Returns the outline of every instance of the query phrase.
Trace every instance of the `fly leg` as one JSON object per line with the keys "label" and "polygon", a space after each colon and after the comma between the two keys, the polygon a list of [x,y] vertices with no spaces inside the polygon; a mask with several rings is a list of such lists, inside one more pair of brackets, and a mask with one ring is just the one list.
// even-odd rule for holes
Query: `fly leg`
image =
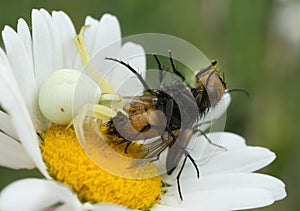
{"label": "fly leg", "polygon": [[172,68],[173,72],[183,80],[181,81],[185,81],[185,79],[184,75],[177,70],[174,63],[172,56],[172,52],[173,51],[169,50],[169,58]]}
{"label": "fly leg", "polygon": [[179,180],[185,165],[186,161],[188,157],[189,156],[185,156],[184,160],[183,161],[182,165],[178,173],[176,178],[178,191],[179,195],[181,200],[183,200],[183,198],[181,190],[180,182]]}
{"label": "fly leg", "polygon": [[219,119],[212,119],[210,120],[209,120],[202,122],[195,126],[195,127],[199,127],[203,125],[210,124],[210,125],[214,123],[214,122],[218,120]]}
{"label": "fly leg", "polygon": [[227,151],[227,149],[226,148],[211,141],[204,131],[200,130],[201,129],[197,129],[193,131],[196,132],[200,132],[204,137],[207,141],[208,143],[216,147],[225,151]]}
{"label": "fly leg", "polygon": [[159,72],[159,81],[161,85],[163,83],[163,79],[164,75],[163,77],[163,71],[162,66],[156,54],[154,53],[152,54],[155,59],[156,62],[158,66]]}
{"label": "fly leg", "polygon": [[126,67],[133,73],[134,73],[142,84],[145,90],[146,91],[153,95],[155,95],[154,91],[151,89],[150,88],[148,84],[138,72],[132,67],[128,64],[123,61],[113,58],[107,57],[105,59],[117,62]]}
{"label": "fly leg", "polygon": [[128,140],[128,141],[125,148],[125,153],[128,153],[128,149],[133,140],[134,140],[142,133],[147,130],[151,128],[151,126],[149,123],[146,125],[136,133],[137,134]]}
{"label": "fly leg", "polygon": [[125,148],[125,153],[127,153],[128,149],[128,148],[132,142],[133,141],[142,133],[146,131],[152,129],[156,129],[154,130],[160,131],[162,128],[163,127],[159,125],[155,125],[148,123],[140,129],[133,137],[129,139]]}
{"label": "fly leg", "polygon": [[183,200],[183,199],[180,183],[180,177],[183,171],[184,167],[186,163],[187,158],[189,158],[189,159],[193,165],[196,170],[198,180],[200,176],[200,173],[196,162],[188,152],[184,149],[181,150],[184,150],[185,157],[183,161],[182,165],[176,177],[178,192],[181,200]]}

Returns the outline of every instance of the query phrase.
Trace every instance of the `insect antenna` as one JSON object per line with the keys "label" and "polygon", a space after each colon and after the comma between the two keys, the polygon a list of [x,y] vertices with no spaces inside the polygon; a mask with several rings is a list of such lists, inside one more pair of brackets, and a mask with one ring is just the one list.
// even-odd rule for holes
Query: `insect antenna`
{"label": "insect antenna", "polygon": [[249,97],[250,97],[250,93],[245,89],[239,88],[231,88],[233,89],[229,89],[225,90],[225,93],[239,92],[243,93]]}
{"label": "insect antenna", "polygon": [[180,77],[184,82],[185,80],[185,78],[183,74],[176,70],[176,69],[173,58],[172,57],[172,52],[173,51],[169,50],[169,59],[174,73]]}
{"label": "insect antenna", "polygon": [[117,62],[128,68],[132,73],[134,73],[142,84],[145,90],[146,91],[153,95],[155,95],[155,94],[152,89],[150,89],[149,85],[147,83],[139,73],[132,67],[128,64],[121,60],[115,59],[116,58],[105,57],[105,59]]}

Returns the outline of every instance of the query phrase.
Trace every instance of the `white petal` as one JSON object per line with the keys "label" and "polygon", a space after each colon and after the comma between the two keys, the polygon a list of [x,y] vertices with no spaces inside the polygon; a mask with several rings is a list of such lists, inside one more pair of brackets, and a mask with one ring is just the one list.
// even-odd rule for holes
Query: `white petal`
{"label": "white petal", "polygon": [[[92,51],[91,50],[92,55],[93,55],[102,49],[113,43],[116,47],[120,48],[121,46],[121,31],[119,23],[117,18],[116,17],[109,14],[104,14],[101,18],[99,23],[97,26],[97,31],[94,38],[95,38],[95,42]],[[117,44],[114,43],[119,43]]]}
{"label": "white petal", "polygon": [[0,102],[4,109],[10,114],[13,124],[15,125],[17,134],[21,141],[25,150],[31,157],[34,162],[41,172],[45,177],[50,178],[46,170],[46,168],[42,158],[36,133],[29,114],[26,108],[25,104],[18,88],[17,83],[14,77],[10,66],[5,54],[1,48],[0,49]]}
{"label": "white petal", "polygon": [[1,111],[0,112],[0,130],[2,131],[11,137],[17,140],[19,139],[16,132],[10,116],[7,114]]}
{"label": "white petal", "polygon": [[194,210],[202,208],[203,209],[210,210],[209,208],[215,208],[211,210],[224,210],[246,209],[265,206],[283,198],[286,196],[285,187],[284,183],[277,179],[268,175],[249,173],[238,173],[234,174],[227,174],[203,177],[200,179],[191,178],[190,180],[181,181],[181,186],[184,199],[182,203],[178,201],[178,195],[176,186],[171,187],[169,191],[164,195],[161,204],[171,204],[177,201],[177,205]]}
{"label": "white petal", "polygon": [[[191,145],[191,149],[190,154],[194,160],[198,163],[198,167],[202,175],[201,166],[203,166],[210,162],[211,159],[219,154],[226,152],[224,149],[220,149],[208,143],[207,139],[202,136],[200,137],[196,137],[194,141],[194,145]],[[245,139],[242,137],[236,134],[228,132],[216,132],[207,134],[208,138],[214,143],[224,147],[227,151],[236,150],[237,151],[246,147]],[[171,175],[167,175],[163,174],[161,177],[169,183],[174,183],[177,175],[177,173],[180,169],[181,163],[179,165]],[[184,170],[184,174],[192,175],[192,177],[195,177],[195,170],[193,165],[187,164],[185,168],[188,168],[192,170]],[[160,162],[164,158],[162,153],[160,157]]]}
{"label": "white petal", "polygon": [[[226,151],[221,153],[214,154],[205,164],[199,165],[198,162],[198,167],[200,171],[200,177],[218,174],[231,173],[240,173],[238,172],[244,173],[253,172],[262,168],[266,166],[272,162],[276,157],[274,153],[265,148],[257,147],[245,147],[240,149],[234,150],[236,149]],[[195,170],[194,166],[189,163],[184,169],[180,180],[190,179],[188,178],[196,177]]]}
{"label": "white petal", "polygon": [[[73,207],[67,204],[64,204],[60,206],[55,208],[53,211],[72,211],[75,209]],[[51,210],[52,209],[48,210],[51,211]],[[46,209],[45,211],[47,211]]]}
{"label": "white petal", "polygon": [[[17,32],[19,36],[23,41],[28,55],[29,59],[31,61],[31,65],[33,68],[33,61],[32,44],[32,40],[29,28],[24,19],[19,19],[18,22],[17,28]],[[34,76],[34,72],[30,74],[33,74]],[[33,69],[32,71],[34,71]]]}
{"label": "white petal", "polygon": [[6,49],[7,56],[11,65],[12,69],[14,70],[14,74],[20,88],[22,94],[25,100],[26,105],[32,105],[35,89],[35,84],[34,73],[33,69],[32,62],[29,55],[23,42],[15,31],[11,27],[6,26],[2,32],[4,42]]}
{"label": "white petal", "polygon": [[[240,149],[246,147],[245,140],[244,138],[236,134],[228,132],[213,132],[215,133],[211,133],[207,134],[207,137],[214,143],[218,145],[223,146],[227,150]],[[202,164],[206,162],[213,156],[218,153],[220,153],[224,152],[224,150],[210,144],[207,139],[203,136],[196,138],[195,143],[190,154],[191,154],[194,159],[199,161]]]}
{"label": "white petal", "polygon": [[253,172],[258,170],[266,166],[272,162],[276,157],[274,153],[265,148],[257,147],[246,147],[241,149],[235,150],[230,150],[222,153],[216,154],[218,155],[212,157],[204,166],[200,166],[201,170],[201,175],[208,175],[221,173],[236,172]]}
{"label": "white petal", "polygon": [[33,51],[35,70],[36,79],[37,83],[37,90],[40,86],[45,80],[52,71],[55,71],[55,67],[54,54],[55,54],[54,49],[51,30],[49,27],[49,22],[39,10],[34,9],[32,12],[32,25],[33,47]]}
{"label": "white petal", "polygon": [[51,35],[52,54],[53,62],[53,71],[56,70],[62,69],[63,67],[63,54],[61,38],[59,28],[56,27],[53,23],[53,21],[51,15],[45,9],[41,9],[40,11],[44,18],[46,23],[47,23],[49,31],[50,31]]}
{"label": "white petal", "polygon": [[59,34],[59,40],[61,44],[63,55],[62,53],[63,59],[63,68],[66,68],[73,69],[74,67],[75,60],[77,51],[73,40],[76,34],[73,24],[69,17],[64,12],[60,11],[58,12],[54,11],[52,14],[53,20],[53,24]]}
{"label": "white petal", "polygon": [[187,209],[184,209],[177,207],[165,205],[157,204],[152,208],[151,207],[151,211],[183,211],[183,210],[187,211]]}
{"label": "white petal", "polygon": [[85,203],[84,206],[85,210],[96,211],[104,211],[102,210],[109,211],[132,211],[132,209],[125,208],[121,206],[112,204],[107,204],[101,203],[95,204]]}
{"label": "white petal", "polygon": [[77,211],[82,210],[82,206],[76,196],[65,186],[54,181],[45,180],[39,179],[24,179],[15,182],[6,187],[0,194],[0,210],[5,211],[39,211],[51,206],[58,202],[62,202],[67,204],[72,207],[72,210]]}
{"label": "white petal", "polygon": [[[45,122],[44,118],[40,113],[37,101],[37,92],[33,64],[30,46],[25,46],[25,45],[30,45],[31,40],[23,41],[15,31],[9,27],[5,27],[2,33],[6,48],[8,58],[12,68],[14,70],[14,74],[20,88],[23,98],[33,120],[35,126],[38,131],[43,131],[47,126],[47,122]],[[18,26],[19,30],[23,33],[23,36],[28,37],[25,39],[30,39],[30,35],[26,34],[27,26],[21,19]]]}
{"label": "white petal", "polygon": [[8,136],[0,132],[0,165],[8,168],[17,169],[31,169],[35,168],[35,164],[26,152],[21,144],[15,140]]}
{"label": "white petal", "polygon": [[184,194],[184,199],[181,204],[178,199],[171,198],[167,201],[161,202],[168,204],[164,206],[173,207],[169,210],[171,210],[175,207],[179,207],[185,210],[196,211],[200,210],[211,211],[220,211],[239,210],[255,208],[267,206],[273,203],[272,194],[268,191],[259,189],[251,188],[246,189],[242,189],[222,190],[215,191],[215,190],[210,191],[206,191],[191,193]]}
{"label": "white petal", "polygon": [[[120,64],[112,62],[115,67],[108,77],[108,79],[119,94],[123,96],[134,96],[143,94],[143,90],[145,90],[141,83],[137,78],[135,74],[134,74],[126,67]],[[138,72],[145,78],[146,63],[146,59],[144,50],[142,46],[135,44],[131,42],[126,42],[122,47],[118,55],[115,55],[114,57],[126,62]]]}
{"label": "white petal", "polygon": [[86,29],[84,33],[84,39],[86,43],[85,43],[90,54],[92,56],[94,52],[93,50],[94,50],[96,40],[96,36],[98,28],[99,21],[89,16],[87,16],[85,21],[85,25],[87,25],[90,27],[86,28]]}
{"label": "white petal", "polygon": [[[108,14],[104,14],[101,19],[99,23],[99,21],[88,16],[85,21],[85,25],[90,26],[84,30],[84,41],[87,47],[87,49],[93,61],[93,66],[94,64],[98,70],[104,75],[105,75],[107,71],[111,69],[111,63],[105,63],[104,60],[105,57],[115,57],[120,50],[121,46],[121,36],[120,27],[118,21],[116,17]],[[82,68],[81,60],[78,54],[76,61],[75,68],[81,70]]]}

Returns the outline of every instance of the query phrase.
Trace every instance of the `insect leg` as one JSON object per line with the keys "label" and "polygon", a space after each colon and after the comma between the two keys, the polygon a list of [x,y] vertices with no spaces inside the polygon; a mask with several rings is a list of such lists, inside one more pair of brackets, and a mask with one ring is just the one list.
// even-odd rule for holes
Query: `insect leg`
{"label": "insect leg", "polygon": [[133,137],[129,138],[129,140],[127,140],[127,144],[125,148],[125,152],[126,154],[129,146],[130,146],[131,142],[135,140],[139,135],[147,130],[152,129],[160,130],[161,128],[161,126],[153,125],[149,123],[148,123],[140,129]]}
{"label": "insect leg", "polygon": [[151,128],[151,126],[149,123],[146,125],[140,130],[136,133],[136,135],[131,138],[130,139],[127,143],[126,147],[125,148],[125,153],[128,153],[128,149],[132,141],[136,139],[140,134],[141,133],[145,131],[146,130]]}
{"label": "insect leg", "polygon": [[184,149],[183,148],[185,155],[185,157],[179,172],[178,173],[176,178],[177,182],[178,192],[181,200],[183,200],[183,198],[181,190],[180,182],[179,180],[185,165],[187,158],[189,158],[196,170],[197,174],[197,178],[201,177],[200,176],[200,173],[197,165],[195,161],[188,152]]}
{"label": "insect leg", "polygon": [[215,118],[213,119],[202,122],[195,126],[197,128],[203,125],[210,124],[212,124],[219,119]]}
{"label": "insect leg", "polygon": [[128,68],[132,73],[134,73],[142,84],[146,92],[147,90],[150,94],[155,95],[155,94],[152,89],[150,89],[149,85],[147,83],[139,73],[132,67],[128,64],[123,61],[113,58],[107,57],[105,59],[117,62]]}
{"label": "insect leg", "polygon": [[173,51],[169,50],[169,57],[172,68],[174,73],[180,77],[184,82],[185,80],[185,78],[183,74],[176,70],[176,69],[172,56],[172,52]]}
{"label": "insect leg", "polygon": [[161,85],[163,82],[163,72],[161,64],[156,54],[154,53],[152,54],[156,61],[158,66],[159,72],[159,81]]}
{"label": "insect leg", "polygon": [[91,59],[89,53],[85,44],[83,35],[86,28],[90,26],[88,25],[86,25],[82,27],[79,34],[75,36],[73,40],[81,59],[83,65],[86,69],[87,71],[90,75],[93,80],[98,84],[101,89],[102,92],[105,93],[114,94],[116,93],[113,87],[112,86],[97,69],[92,66],[90,61]]}
{"label": "insect leg", "polygon": [[183,202],[183,198],[181,190],[180,182],[179,180],[185,165],[186,161],[188,157],[187,154],[184,159],[183,163],[178,173],[176,178],[178,191],[181,201],[182,200]]}
{"label": "insect leg", "polygon": [[200,132],[205,138],[208,142],[210,144],[223,150],[227,151],[228,150],[224,147],[220,145],[213,143],[203,131],[199,129],[198,129],[194,131],[196,132]]}
{"label": "insect leg", "polygon": [[225,90],[225,93],[237,92],[241,92],[245,94],[246,94],[249,98],[250,94],[247,90],[239,88],[233,88]]}
{"label": "insect leg", "polygon": [[187,157],[189,158],[193,165],[196,170],[197,176],[198,179],[200,177],[200,173],[196,162],[192,157],[186,150],[185,152]]}
{"label": "insect leg", "polygon": [[166,129],[168,133],[173,139],[175,142],[176,138],[174,134],[170,128],[168,127],[166,127]]}

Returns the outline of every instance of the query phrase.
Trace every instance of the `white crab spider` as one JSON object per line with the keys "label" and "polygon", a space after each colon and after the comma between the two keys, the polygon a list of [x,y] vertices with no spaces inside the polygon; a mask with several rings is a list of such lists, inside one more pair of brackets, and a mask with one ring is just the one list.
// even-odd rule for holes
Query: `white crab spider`
{"label": "white crab spider", "polygon": [[[74,39],[75,44],[80,55],[82,62],[86,69],[90,77],[78,71],[70,69],[64,69],[53,72],[41,87],[39,94],[39,105],[42,113],[47,119],[54,123],[63,125],[72,124],[74,114],[78,114],[79,110],[85,105],[95,105],[92,107],[89,106],[82,110],[92,109],[89,113],[93,116],[100,119],[105,119],[113,117],[116,113],[107,107],[98,103],[104,102],[103,104],[113,99],[113,96],[117,96],[117,100],[113,101],[121,101],[121,97],[117,95],[111,84],[102,76],[100,72],[90,65],[90,57],[84,42],[83,39],[83,32],[87,26],[83,26],[79,34]],[[79,82],[84,84],[80,89],[76,88]],[[81,96],[76,98],[76,103],[74,100],[75,94]]]}

